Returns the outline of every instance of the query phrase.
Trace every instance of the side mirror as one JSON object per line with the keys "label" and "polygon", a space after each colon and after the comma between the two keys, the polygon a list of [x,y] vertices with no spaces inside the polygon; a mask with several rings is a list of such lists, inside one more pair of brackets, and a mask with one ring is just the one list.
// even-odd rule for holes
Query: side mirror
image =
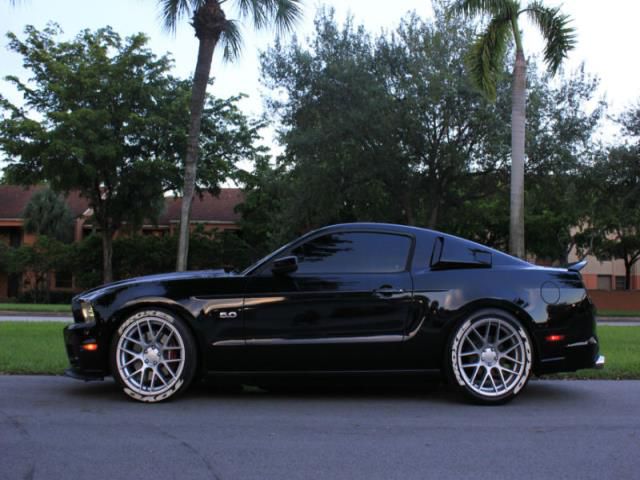
{"label": "side mirror", "polygon": [[278,259],[274,261],[272,265],[271,270],[274,275],[284,275],[289,274],[295,272],[298,268],[297,256],[287,256]]}

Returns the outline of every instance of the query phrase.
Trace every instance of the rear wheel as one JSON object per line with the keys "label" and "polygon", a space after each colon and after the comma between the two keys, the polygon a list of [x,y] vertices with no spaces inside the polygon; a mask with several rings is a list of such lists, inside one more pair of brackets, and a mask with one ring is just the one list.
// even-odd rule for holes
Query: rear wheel
{"label": "rear wheel", "polygon": [[195,344],[191,334],[182,320],[167,312],[156,310],[145,310],[136,313],[128,318],[118,329],[112,343],[111,354],[111,365],[114,378],[122,387],[125,393],[136,400],[144,402],[159,402],[175,396],[185,390],[193,380],[196,370],[196,353]]}
{"label": "rear wheel", "polygon": [[512,316],[499,310],[487,310],[476,313],[464,321],[455,331],[449,344],[448,353],[448,366],[455,385],[474,401],[485,404],[500,404],[511,400],[524,388],[531,374],[532,358],[531,342],[522,325]]}

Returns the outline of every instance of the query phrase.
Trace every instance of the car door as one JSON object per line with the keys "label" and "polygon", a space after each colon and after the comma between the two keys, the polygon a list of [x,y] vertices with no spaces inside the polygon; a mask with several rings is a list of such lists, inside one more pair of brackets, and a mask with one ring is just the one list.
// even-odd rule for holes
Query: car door
{"label": "car door", "polygon": [[[372,231],[337,231],[317,235],[293,246],[265,265],[249,279],[245,297],[244,324],[248,363],[256,370],[361,370],[394,368],[412,304],[412,281],[409,268],[414,239],[409,235]],[[273,260],[293,255],[297,260],[297,271],[287,274],[272,273]]]}

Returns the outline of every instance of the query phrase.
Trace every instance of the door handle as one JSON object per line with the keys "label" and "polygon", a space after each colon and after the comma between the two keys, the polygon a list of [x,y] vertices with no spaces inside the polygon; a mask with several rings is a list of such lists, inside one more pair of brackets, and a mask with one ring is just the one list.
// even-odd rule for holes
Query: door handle
{"label": "door handle", "polygon": [[387,297],[391,296],[395,294],[401,294],[405,292],[404,289],[398,288],[389,287],[385,286],[386,287],[381,287],[377,289],[373,290],[373,292],[376,296],[381,297]]}

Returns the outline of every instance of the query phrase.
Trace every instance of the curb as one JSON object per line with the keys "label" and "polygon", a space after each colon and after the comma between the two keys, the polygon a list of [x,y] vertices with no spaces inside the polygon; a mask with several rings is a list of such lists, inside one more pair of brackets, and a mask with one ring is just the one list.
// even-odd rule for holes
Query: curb
{"label": "curb", "polygon": [[597,322],[620,323],[640,323],[640,317],[619,317],[601,316],[597,316]]}

